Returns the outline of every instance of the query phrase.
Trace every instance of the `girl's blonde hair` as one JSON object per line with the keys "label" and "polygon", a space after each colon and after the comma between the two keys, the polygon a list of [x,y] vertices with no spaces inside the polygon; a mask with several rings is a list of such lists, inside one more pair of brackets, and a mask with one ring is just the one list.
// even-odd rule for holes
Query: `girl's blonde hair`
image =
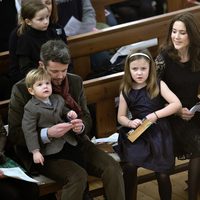
{"label": "girl's blonde hair", "polygon": [[51,77],[48,73],[44,68],[40,68],[40,67],[36,69],[34,69],[28,72],[28,74],[27,74],[25,79],[26,87],[29,88],[33,88],[33,85],[38,81],[44,80],[48,80],[51,81]]}
{"label": "girl's blonde hair", "polygon": [[159,93],[159,87],[157,81],[156,70],[154,61],[150,53],[147,49],[143,49],[145,50],[135,50],[130,53],[127,57],[125,61],[124,74],[121,85],[120,86],[120,91],[124,91],[127,96],[128,94],[132,88],[133,82],[134,81],[132,78],[130,70],[130,63],[136,60],[144,58],[142,59],[144,59],[148,62],[150,67],[149,71],[149,75],[146,81],[147,85],[147,91],[149,94],[150,98],[152,98],[156,97]]}
{"label": "girl's blonde hair", "polygon": [[22,3],[22,5],[20,15],[20,26],[17,32],[18,37],[19,36],[23,34],[26,30],[28,26],[25,21],[25,19],[27,19],[32,20],[35,16],[37,12],[45,8],[49,9],[48,8],[45,4],[44,4],[40,1],[42,0],[27,0]]}

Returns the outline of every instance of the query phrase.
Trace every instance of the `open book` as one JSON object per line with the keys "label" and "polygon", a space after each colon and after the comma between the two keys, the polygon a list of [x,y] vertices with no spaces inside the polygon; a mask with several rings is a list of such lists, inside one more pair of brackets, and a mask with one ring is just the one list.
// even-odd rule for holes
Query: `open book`
{"label": "open book", "polygon": [[139,127],[137,127],[134,131],[133,129],[128,132],[128,139],[132,142],[134,142],[147,128],[152,125],[152,122],[147,119],[145,119]]}
{"label": "open book", "polygon": [[199,103],[195,103],[197,104],[193,106],[190,110],[192,113],[199,112],[200,112],[200,102],[197,102]]}

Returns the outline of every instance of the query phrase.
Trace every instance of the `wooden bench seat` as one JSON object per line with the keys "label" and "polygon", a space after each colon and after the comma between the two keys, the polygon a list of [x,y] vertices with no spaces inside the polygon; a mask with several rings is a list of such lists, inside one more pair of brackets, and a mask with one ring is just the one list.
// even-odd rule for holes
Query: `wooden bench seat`
{"label": "wooden bench seat", "polygon": [[[119,73],[117,77],[114,77],[117,75],[110,75],[106,80],[105,76],[104,78],[97,78],[95,82],[95,80],[87,81],[85,81],[84,84],[85,89],[87,98],[89,103],[97,103],[103,101],[103,99],[110,98],[114,96],[115,98],[115,92],[114,94],[108,93],[110,92],[104,93],[104,97],[101,96],[91,95],[90,91],[92,94],[95,90],[95,86],[98,90],[99,85],[97,83],[99,82],[103,87],[105,91],[111,90],[115,89],[117,94],[117,88],[116,83],[119,84],[119,82],[118,82],[121,78],[123,74],[124,73]],[[42,175],[41,175],[37,177],[33,177],[40,181],[39,184],[40,194],[41,196],[59,191],[62,189],[62,185]],[[95,182],[99,182],[102,180],[100,179],[89,175],[88,180],[90,186],[90,192],[92,197],[95,197],[100,196],[104,194],[104,190],[102,184],[101,184],[99,188],[93,188],[91,187]],[[141,173],[139,172],[143,170],[142,167],[139,171],[138,176],[138,184],[141,184],[155,179],[155,175],[154,173],[150,171],[149,170],[147,174]],[[173,174],[184,171],[188,169],[188,163],[187,161],[185,162],[177,165],[172,173]],[[0,113],[5,115],[8,110],[9,100],[5,101],[0,101]],[[119,161],[118,156],[111,154],[111,156],[115,158]],[[114,115],[113,113],[112,118],[115,118]],[[113,79],[115,84],[112,83]],[[111,83],[108,82],[111,81]],[[102,80],[105,79],[104,81]]]}
{"label": "wooden bench seat", "polygon": [[[93,53],[104,50],[108,47],[113,48],[140,41],[157,37],[161,43],[166,33],[166,28],[169,21],[173,16],[184,11],[178,11],[161,16],[157,16],[146,20],[141,20],[136,22],[120,25],[116,27],[107,29],[93,34],[88,33],[80,37],[71,37],[69,40],[69,47],[74,60],[75,68],[79,74],[84,76],[90,69],[90,64],[88,61],[88,56]],[[97,137],[105,137],[116,131],[116,113],[115,98],[119,96],[119,87],[123,74],[123,72],[118,73],[90,80],[83,82],[88,103],[89,104],[95,104],[95,108],[97,133]],[[42,180],[40,184],[40,194],[42,195],[57,191],[61,189],[61,185],[51,180],[45,178],[41,176]],[[0,112],[3,116],[4,122],[7,122],[8,101],[0,101]],[[154,173],[151,172],[146,175],[138,175],[138,183],[141,183],[155,179]],[[183,10],[192,12],[196,17],[200,17],[200,7],[196,5],[196,7]],[[187,170],[188,164],[187,162],[176,166],[174,173],[182,171]],[[103,188],[90,191],[95,196],[103,193]],[[89,184],[99,179],[93,177],[89,177]],[[9,66],[7,65],[3,65],[0,61],[0,69]],[[83,61],[81,65],[79,61]]]}
{"label": "wooden bench seat", "polygon": [[[89,33],[78,36],[69,37],[69,47],[74,63],[74,69],[75,73],[81,75],[83,79],[87,76],[91,69],[90,62],[90,55],[99,51],[103,51],[111,48],[115,48],[126,45],[132,43],[154,38],[158,38],[159,46],[166,36],[167,27],[170,20],[176,15],[182,12],[186,12],[187,11],[193,13],[196,18],[200,18],[200,6],[194,6],[196,7],[189,8],[158,16],[153,17],[146,19],[120,25],[103,30],[96,33]],[[96,137],[104,137],[116,131],[116,118],[111,117],[115,114],[115,102],[114,95],[116,98],[119,94],[119,86],[123,72],[114,75],[110,75],[92,80],[84,81],[84,85],[88,102],[89,105],[95,102],[96,124]],[[8,69],[8,65],[4,65],[2,64],[4,60],[8,60],[8,51],[6,56],[0,56],[0,71]],[[155,53],[154,56],[156,55],[157,48],[151,51]],[[6,53],[2,54],[5,55]]]}

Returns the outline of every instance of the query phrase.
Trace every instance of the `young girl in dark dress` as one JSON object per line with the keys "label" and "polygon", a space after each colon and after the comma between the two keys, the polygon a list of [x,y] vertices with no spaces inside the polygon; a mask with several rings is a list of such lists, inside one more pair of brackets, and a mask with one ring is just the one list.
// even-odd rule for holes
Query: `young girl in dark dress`
{"label": "young girl in dark dress", "polygon": [[[126,200],[134,199],[134,190],[137,184],[137,167],[143,167],[155,171],[158,183],[160,198],[163,200],[171,200],[171,184],[169,176],[169,172],[174,166],[173,144],[171,135],[171,131],[166,117],[175,113],[181,108],[181,104],[179,100],[163,81],[157,81],[156,76],[156,71],[153,59],[147,50],[141,50],[139,51],[133,52],[127,57],[125,65],[125,72],[121,86],[118,115],[118,121],[123,126],[120,132],[117,151],[123,163],[124,175],[126,194]],[[141,125],[143,119],[147,118],[153,124],[138,138],[132,143],[127,137],[127,133],[130,129],[134,129]],[[131,114],[131,118],[128,117],[127,111],[129,110]]]}
{"label": "young girl in dark dress", "polygon": [[174,17],[170,23],[168,33],[165,44],[163,46],[159,55],[156,60],[159,74],[169,87],[178,97],[184,107],[177,113],[169,119],[172,126],[173,135],[175,143],[175,155],[180,159],[189,159],[188,182],[189,186],[188,193],[189,200],[197,200],[199,186],[200,184],[200,112],[193,113],[190,110],[196,103],[200,101],[198,97],[200,82],[200,31],[198,23],[192,14],[188,13],[184,13]]}
{"label": "young girl in dark dress", "polygon": [[[21,75],[20,78],[22,78],[32,69],[38,67],[38,63],[40,59],[40,51],[41,45],[51,39],[61,39],[66,41],[66,37],[64,35],[63,29],[58,27],[53,23],[50,23],[50,16],[52,16],[51,11],[47,5],[40,0],[25,0],[22,4],[20,15],[20,24],[16,32],[14,29],[14,33],[11,34],[10,43],[11,54],[17,56],[13,58],[14,62],[18,62],[13,64],[13,66],[19,66]],[[16,69],[18,67],[15,67],[15,71]],[[53,21],[52,19],[51,17],[51,21]],[[16,34],[17,31],[17,36]]]}
{"label": "young girl in dark dress", "polygon": [[[9,75],[11,83],[11,85],[12,85],[17,82],[23,78],[24,78],[24,74],[20,72],[19,61],[19,57],[17,54],[16,56],[17,44],[19,36],[17,33],[21,23],[20,17],[18,22],[19,26],[17,27],[11,32],[9,40],[9,52],[10,60]],[[40,0],[40,2],[47,6],[49,11],[50,19],[49,23],[48,30],[55,34],[55,38],[57,38],[62,39],[66,44],[66,37],[64,31],[64,29],[57,23],[58,21],[57,8],[55,0]],[[25,2],[28,2],[33,0],[23,0],[19,6]],[[39,1],[35,1],[36,3]]]}

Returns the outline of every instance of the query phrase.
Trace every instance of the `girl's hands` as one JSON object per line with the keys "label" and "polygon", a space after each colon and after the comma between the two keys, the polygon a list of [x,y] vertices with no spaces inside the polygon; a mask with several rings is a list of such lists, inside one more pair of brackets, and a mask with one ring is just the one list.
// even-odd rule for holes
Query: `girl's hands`
{"label": "girl's hands", "polygon": [[142,124],[142,120],[138,119],[134,119],[136,120],[129,120],[128,125],[128,127],[136,129],[134,128],[136,128],[140,125]]}
{"label": "girl's hands", "polygon": [[158,117],[156,113],[155,112],[148,114],[146,117],[147,119],[153,123],[155,123],[157,121]]}

